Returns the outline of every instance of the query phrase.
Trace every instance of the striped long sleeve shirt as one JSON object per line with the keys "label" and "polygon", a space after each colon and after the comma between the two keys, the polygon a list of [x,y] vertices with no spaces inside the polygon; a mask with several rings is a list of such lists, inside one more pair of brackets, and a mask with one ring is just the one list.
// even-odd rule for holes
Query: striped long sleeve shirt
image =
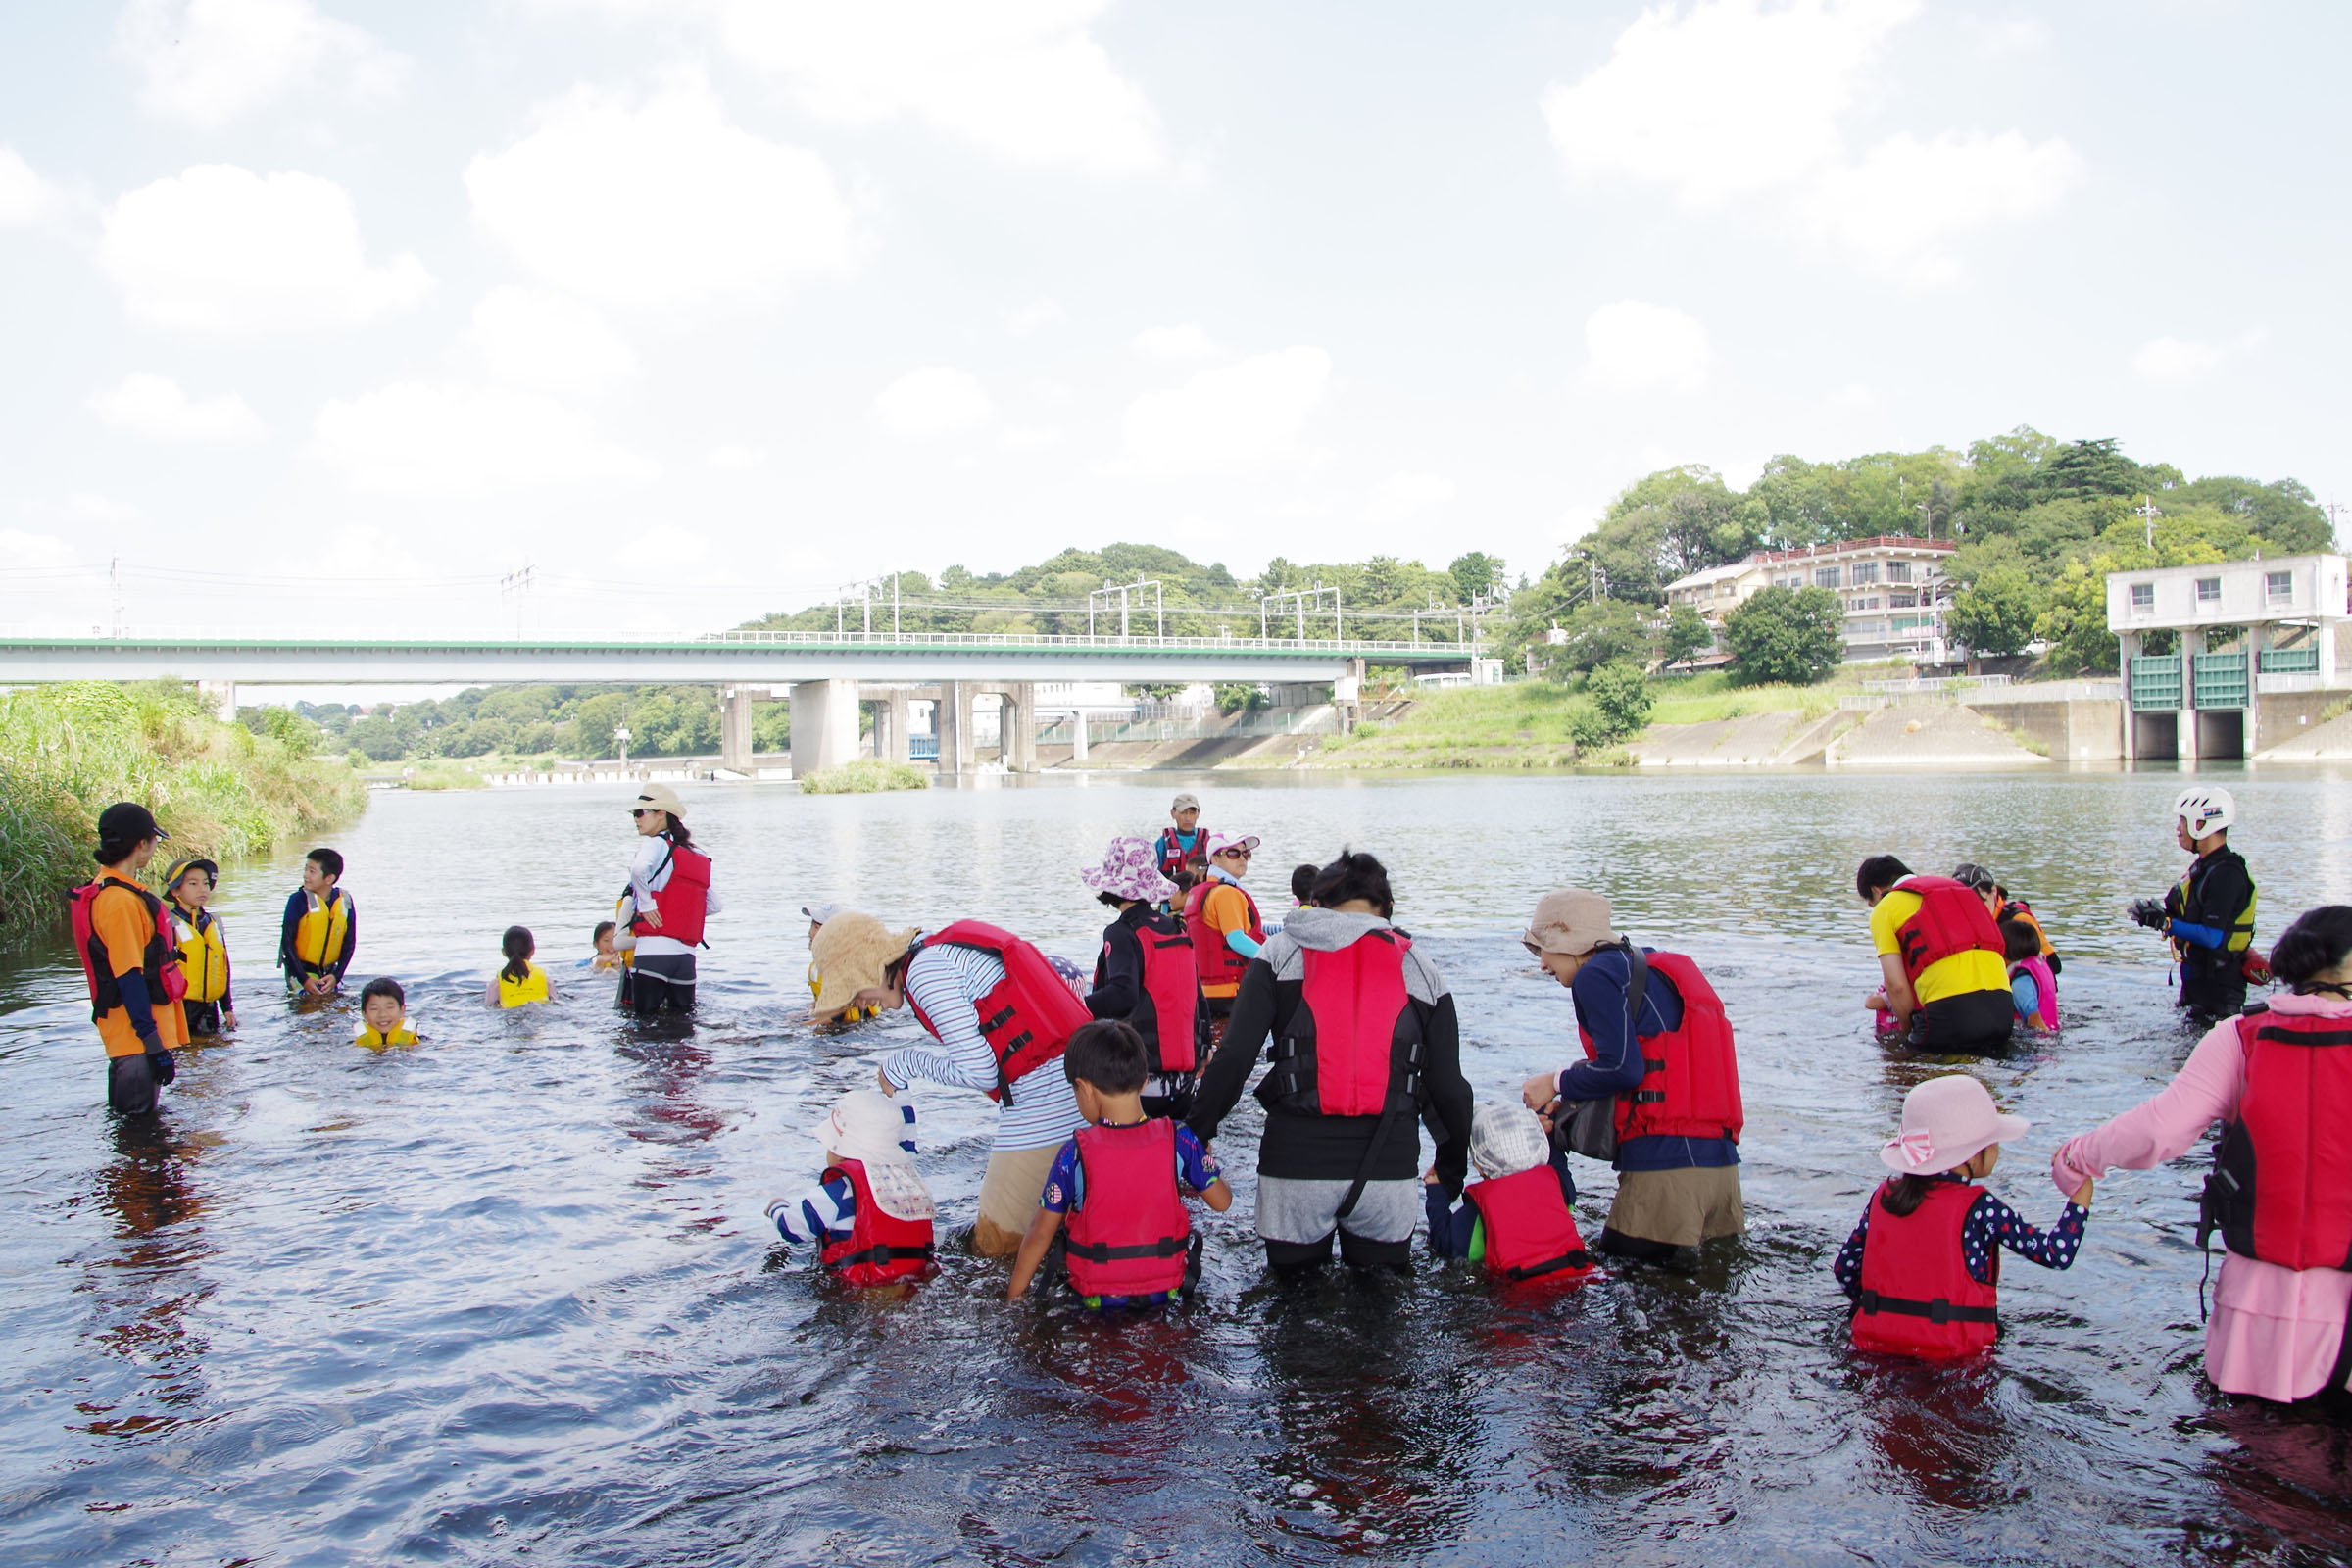
{"label": "striped long sleeve shirt", "polygon": [[[938,1043],[904,1048],[885,1056],[880,1069],[896,1088],[919,1079],[985,1093],[998,1085],[997,1060],[979,1026],[978,1002],[1005,979],[1004,963],[989,954],[961,947],[925,947],[906,965],[906,993],[939,1030]],[[1009,1152],[1059,1147],[1082,1123],[1071,1087],[1056,1061],[1019,1079],[1000,1116],[994,1147]]]}

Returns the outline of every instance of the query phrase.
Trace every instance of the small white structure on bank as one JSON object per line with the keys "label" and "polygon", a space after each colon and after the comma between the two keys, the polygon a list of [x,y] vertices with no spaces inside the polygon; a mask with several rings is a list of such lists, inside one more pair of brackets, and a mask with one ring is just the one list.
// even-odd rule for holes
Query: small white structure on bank
{"label": "small white structure on bank", "polygon": [[[2349,615],[2346,558],[2333,554],[2111,572],[2106,577],[2107,626],[2120,640],[2126,712],[2124,743],[2126,760],[2245,758],[2258,750],[2259,698],[2263,693],[2324,689],[2337,685],[2336,626]],[[2175,632],[2180,646],[2171,654],[2151,655],[2143,651],[2150,632]],[[2212,632],[2243,630],[2235,648],[2214,650]]]}

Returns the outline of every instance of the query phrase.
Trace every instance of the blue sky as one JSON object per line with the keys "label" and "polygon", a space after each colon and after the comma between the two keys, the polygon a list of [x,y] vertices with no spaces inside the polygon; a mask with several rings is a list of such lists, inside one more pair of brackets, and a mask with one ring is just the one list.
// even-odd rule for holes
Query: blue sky
{"label": "blue sky", "polygon": [[1233,566],[1394,553],[1438,564],[1477,547],[1538,571],[1632,478],[1674,462],[1709,463],[1742,483],[1774,452],[1825,457],[1969,439],[2025,422],[2205,472],[2295,477],[2352,502],[2346,402],[2344,7],[2156,1],[2001,9],[1905,0],[1474,7],[873,0],[841,8],[749,0],[516,0],[481,7],[308,0],[139,0],[127,6],[11,7],[0,30],[0,623],[79,623],[112,615],[103,566],[119,557],[130,623],[477,632],[514,623],[495,578],[533,564],[532,630],[690,630],[807,602],[890,568],[1002,570],[1072,544],[1155,540]]}

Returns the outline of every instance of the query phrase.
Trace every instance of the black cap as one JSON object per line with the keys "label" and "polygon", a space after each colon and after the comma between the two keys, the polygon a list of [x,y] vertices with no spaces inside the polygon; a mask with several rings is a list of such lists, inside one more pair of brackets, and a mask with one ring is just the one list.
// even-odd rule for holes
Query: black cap
{"label": "black cap", "polygon": [[110,806],[99,816],[97,826],[100,842],[118,844],[136,843],[151,837],[168,839],[169,835],[162,830],[151,811],[141,805],[125,802]]}

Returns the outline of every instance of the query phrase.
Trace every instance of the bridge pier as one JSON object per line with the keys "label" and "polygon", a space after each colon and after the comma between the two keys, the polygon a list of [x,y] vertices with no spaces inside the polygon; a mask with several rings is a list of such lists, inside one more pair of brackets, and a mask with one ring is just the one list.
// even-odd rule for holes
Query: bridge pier
{"label": "bridge pier", "polygon": [[751,689],[744,686],[721,688],[721,766],[728,770],[748,775],[754,771],[754,754]]}
{"label": "bridge pier", "polygon": [[976,764],[972,727],[971,702],[974,692],[972,683],[964,681],[945,681],[940,684],[934,721],[939,750],[937,768],[942,777],[966,775],[974,772]]}
{"label": "bridge pier", "polygon": [[888,692],[878,701],[875,715],[875,756],[888,762],[905,763],[910,761],[911,707],[913,699],[910,693],[902,690]]}
{"label": "bridge pier", "polygon": [[235,722],[238,710],[236,683],[232,680],[199,680],[197,684],[200,699],[210,705],[217,717],[224,722]]}
{"label": "bridge pier", "polygon": [[1034,683],[1022,682],[1001,688],[1000,732],[1001,757],[1007,770],[1016,773],[1038,772],[1035,693]]}
{"label": "bridge pier", "polygon": [[792,768],[796,779],[820,769],[842,766],[857,758],[858,742],[858,681],[837,678],[796,683],[790,689]]}

